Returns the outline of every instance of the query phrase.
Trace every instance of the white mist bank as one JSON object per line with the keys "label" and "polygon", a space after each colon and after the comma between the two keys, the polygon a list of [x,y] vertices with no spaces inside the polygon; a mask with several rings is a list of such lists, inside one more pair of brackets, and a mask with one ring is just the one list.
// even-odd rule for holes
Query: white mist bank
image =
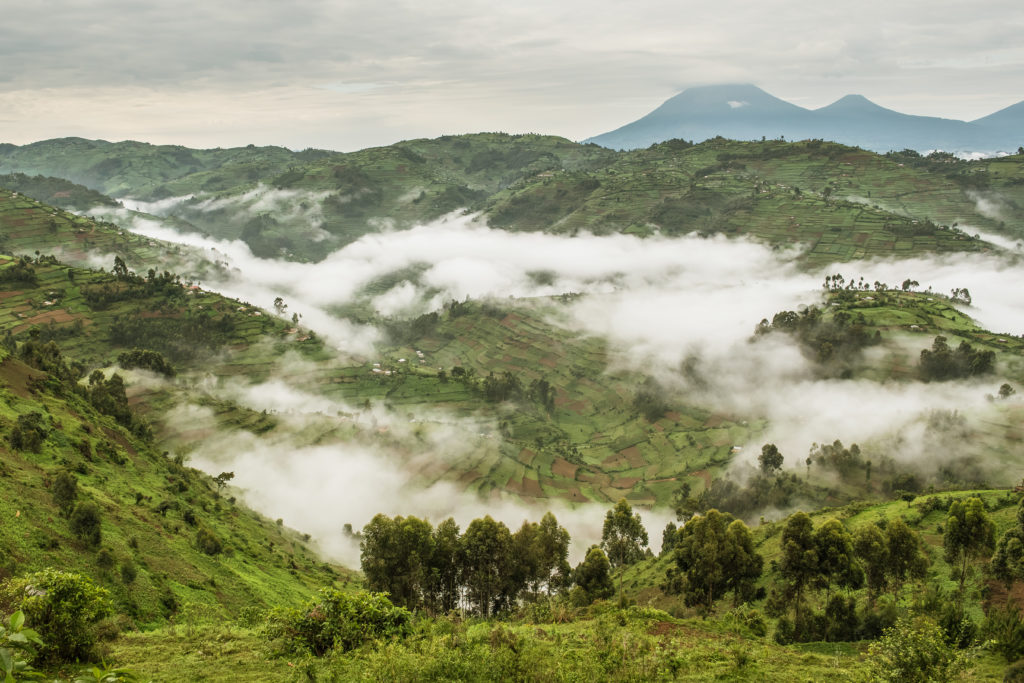
{"label": "white mist bank", "polygon": [[[1011,258],[995,254],[962,254],[836,264],[809,274],[796,268],[794,251],[778,251],[749,239],[567,235],[497,231],[468,216],[455,216],[413,229],[369,234],[313,265],[256,258],[245,244],[178,234],[155,222],[135,218],[134,230],[148,236],[187,243],[230,265],[230,277],[202,284],[269,309],[277,296],[343,353],[368,356],[381,336],[376,329],[332,316],[331,309],[365,296],[365,286],[385,276],[414,266],[417,274],[370,300],[381,313],[411,315],[440,308],[446,300],[543,296],[572,292],[589,294],[566,305],[557,324],[608,340],[613,364],[651,375],[692,402],[740,418],[768,418],[769,431],[742,451],[737,463],[751,461],[763,442],[774,441],[787,457],[787,467],[800,466],[812,442],[881,442],[901,437],[892,457],[905,462],[940,462],[944,453],[923,452],[925,421],[932,411],[981,411],[987,393],[994,393],[1002,379],[997,375],[982,382],[884,383],[815,379],[811,366],[790,340],[776,334],[749,344],[756,323],[780,311],[821,302],[823,276],[835,273],[896,286],[909,277],[943,295],[955,288],[970,288],[975,305],[960,308],[990,330],[1013,334],[1024,333],[1024,269]],[[353,564],[356,552],[340,530],[346,522],[358,529],[377,513],[425,516],[435,523],[452,514],[462,526],[487,513],[515,528],[525,519],[538,520],[545,510],[503,497],[483,500],[448,483],[420,486],[402,448],[366,443],[315,445],[236,435],[206,440],[193,455],[193,463],[213,474],[232,469],[247,501],[257,509],[316,536],[329,554]],[[285,371],[266,385],[221,388],[242,404],[300,417],[353,410],[296,388]],[[550,507],[573,535],[577,559],[598,538],[606,504],[569,507],[552,501]],[[422,449],[422,459],[453,457],[451,444],[466,443],[477,425],[455,423]],[[668,514],[648,517],[652,544],[656,545]],[[376,416],[400,433],[402,422],[383,412]],[[923,334],[911,354],[932,344]]]}
{"label": "white mist bank", "polygon": [[[495,493],[485,500],[444,479],[425,486],[417,480],[417,473],[440,462],[465,460],[472,454],[479,425],[421,411],[412,421],[379,408],[354,419],[373,425],[373,431],[387,428],[389,444],[359,440],[311,445],[298,442],[298,434],[313,415],[357,414],[361,411],[294,388],[280,379],[256,386],[233,386],[221,391],[249,407],[270,406],[288,416],[280,419],[288,423],[266,438],[247,432],[220,433],[204,439],[190,455],[190,464],[212,475],[228,470],[236,474],[232,482],[248,506],[312,535],[326,555],[353,567],[359,567],[359,545],[341,531],[346,522],[358,531],[377,514],[420,516],[436,523],[453,516],[463,530],[475,518],[491,515],[514,531],[525,521],[537,521],[550,509],[571,534],[570,560],[575,563],[583,558],[589,545],[600,542],[603,519],[611,505],[592,504],[572,506],[557,499],[529,504],[506,494]],[[216,424],[211,409],[186,404],[168,414],[170,424],[189,429],[214,428]],[[655,553],[660,549],[661,530],[673,515],[669,512],[641,510]],[[434,421],[425,438],[412,435],[416,423]],[[407,452],[410,443],[419,449],[414,457]]]}

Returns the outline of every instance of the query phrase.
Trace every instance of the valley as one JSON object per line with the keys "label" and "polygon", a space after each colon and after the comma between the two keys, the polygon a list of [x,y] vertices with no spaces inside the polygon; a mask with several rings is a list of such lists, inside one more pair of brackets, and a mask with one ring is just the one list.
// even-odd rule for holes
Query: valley
{"label": "valley", "polygon": [[[703,680],[866,675],[882,626],[921,615],[947,620],[945,597],[924,605],[920,590],[960,595],[958,614],[1002,643],[992,617],[1012,598],[986,564],[994,548],[962,561],[980,568],[958,583],[942,548],[954,502],[978,498],[999,536],[1015,528],[1016,486],[1024,476],[1020,267],[1022,156],[969,161],[906,151],[882,155],[830,142],[669,141],[625,153],[548,136],[486,133],[407,142],[351,153],[255,147],[211,150],[67,139],[0,148],[0,268],[0,318],[6,403],[3,475],[11,485],[0,512],[23,528],[0,543],[4,579],[59,565],[89,576],[111,593],[115,624],[103,651],[161,681],[160,661],[173,656],[194,679],[318,677],[473,678],[455,659],[473,663],[483,680],[511,677]],[[514,543],[533,544],[518,525],[554,511],[565,534],[563,568],[490,603],[471,580],[458,592],[461,617],[444,617],[419,587],[404,601],[367,571],[367,539],[382,515],[435,550],[445,517],[469,535],[484,515]],[[819,531],[833,517],[852,534],[874,522],[901,519],[918,535],[929,566],[885,597],[853,579],[842,585],[864,630],[825,638],[804,617],[837,620],[830,579],[816,579],[806,603],[789,593],[781,535],[801,509]],[[417,636],[399,630],[350,652],[289,651],[290,661],[264,654],[265,634],[324,609],[323,585],[355,601],[382,587],[417,616]],[[721,512],[737,518],[766,567],[734,597],[746,607],[701,609],[688,592],[680,546],[687,524]],[[651,539],[636,557],[606,569],[625,593],[591,594],[583,569],[599,541],[613,558],[601,518],[621,501],[639,512]],[[51,492],[61,472],[101,511],[102,547],[75,533]],[[973,679],[996,679],[1010,661],[988,648],[962,664]],[[42,424],[35,450],[10,435]],[[778,467],[764,464],[769,443],[781,457]]]}

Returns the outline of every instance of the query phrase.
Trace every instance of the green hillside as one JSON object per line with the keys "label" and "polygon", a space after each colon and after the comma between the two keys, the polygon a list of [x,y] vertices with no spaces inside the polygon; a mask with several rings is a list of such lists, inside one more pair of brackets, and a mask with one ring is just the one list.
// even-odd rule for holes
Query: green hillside
{"label": "green hillside", "polygon": [[[189,604],[202,605],[215,613],[236,614],[246,607],[298,600],[337,577],[337,570],[322,563],[300,535],[237,505],[229,490],[223,491],[210,477],[183,465],[135,429],[125,428],[124,420],[102,414],[95,389],[61,376],[65,371],[44,342],[28,339],[0,360],[0,381],[4,398],[0,419],[5,439],[1,447],[4,494],[0,499],[0,514],[6,520],[0,546],[4,578],[53,566],[91,576],[110,591],[118,611],[127,618],[120,627],[161,623]],[[96,544],[77,535],[59,506],[53,483],[63,472],[77,483],[77,503],[95,502],[102,522],[100,540]],[[37,436],[35,443],[24,439],[28,429]]]}
{"label": "green hillside", "polygon": [[[829,278],[822,299],[796,311],[764,311],[764,321],[750,320],[751,347],[770,337],[801,349],[817,379],[909,385],[979,377],[993,395],[983,406],[927,415],[917,447],[933,455],[926,466],[901,463],[894,442],[812,445],[808,453],[786,453],[786,467],[726,477],[741,444],[760,444],[770,425],[766,417],[709,411],[693,391],[659,384],[663,368],[622,363],[607,343],[561,323],[579,295],[519,300],[450,302],[437,312],[411,319],[381,319],[358,302],[337,315],[380,327],[385,337],[369,358],[339,356],[299,323],[204,289],[190,279],[219,267],[176,245],[140,237],[117,226],[52,208],[19,192],[1,191],[0,199],[0,299],[0,512],[8,521],[0,540],[0,580],[52,566],[86,575],[110,591],[116,614],[102,629],[113,639],[99,653],[156,680],[722,680],[873,679],[878,637],[899,618],[922,618],[942,632],[940,648],[967,654],[962,680],[998,680],[1007,665],[1020,619],[999,631],[999,610],[1020,593],[986,569],[991,547],[968,561],[962,601],[957,599],[960,563],[942,552],[950,505],[977,495],[998,536],[1016,525],[1024,406],[1010,395],[1024,384],[1024,339],[980,327],[970,316],[970,294],[918,292],[914,283],[867,283]],[[683,518],[723,509],[752,524],[751,548],[763,556],[763,570],[738,598],[736,610],[720,599],[709,611],[680,594],[679,531],[665,530],[666,551],[626,569],[622,604],[586,594],[584,572],[573,573],[577,588],[547,584],[512,590],[529,550],[511,534],[494,578],[513,598],[494,601],[500,616],[478,616],[479,587],[466,588],[461,615],[434,614],[416,599],[410,628],[321,655],[279,647],[297,634],[274,624],[332,629],[320,607],[300,607],[325,585],[358,595],[359,577],[318,558],[310,538],[242,507],[226,473],[218,480],[186,466],[188,456],[213,437],[245,434],[295,446],[355,444],[380,449],[419,486],[444,481],[485,498],[504,494],[530,501],[617,502],[676,511]],[[750,233],[780,244],[811,242],[807,264],[887,254],[980,250],[992,247],[939,223],[974,205],[962,175],[1001,173],[995,186],[1013,189],[1019,160],[965,167],[936,181],[933,159],[915,164],[830,145],[711,141],[708,147],[674,143],[622,155],[548,138],[485,135],[405,143],[351,158],[380,191],[373,211],[392,205],[409,169],[448,169],[421,200],[452,187],[477,188],[479,204],[508,229],[595,230],[602,189],[620,181],[624,207],[604,224],[609,230],[652,232],[650,218],[701,222],[704,232]],[[908,528],[920,535],[928,565],[922,574],[874,591],[848,574],[817,575],[794,596],[784,536],[789,511],[812,508],[812,534],[826,528]],[[268,380],[332,401],[330,409],[295,420],[246,405],[237,395]],[[283,190],[332,192],[331,157],[311,156]],[[467,574],[482,550],[465,536],[452,555]],[[899,205],[897,214],[839,198],[860,193]],[[434,553],[395,553],[421,570],[437,560]],[[409,517],[404,525],[432,549],[438,541]],[[199,406],[208,419],[172,420],[175,410]],[[983,227],[1011,234],[1009,214]],[[807,628],[813,642],[796,644],[793,629]],[[384,616],[349,615],[344,625]],[[702,368],[691,367],[686,376],[699,383]]]}
{"label": "green hillside", "polygon": [[564,232],[703,233],[746,234],[780,245],[805,244],[810,248],[804,260],[810,266],[874,256],[897,256],[923,252],[976,251],[992,247],[972,238],[971,227],[1015,237],[1024,235],[1021,156],[967,162],[940,154],[922,158],[909,153],[881,155],[828,142],[740,142],[716,138],[697,145],[676,140],[629,152],[616,152],[549,136],[482,133],[411,141],[346,154],[317,151],[294,153],[276,147],[209,150],[62,139],[0,149],[0,170],[61,176],[114,196],[151,200],[180,198],[153,211],[179,218],[215,237],[245,240],[258,255],[313,261],[369,232],[426,222],[460,208],[482,211],[493,225],[508,229]]}
{"label": "green hillside", "polygon": [[[621,155],[615,162],[590,173],[564,173],[533,179],[500,192],[485,202],[485,211],[496,226],[519,229],[548,229],[572,234],[578,231],[682,234],[691,231],[752,236],[782,246],[809,245],[803,261],[809,266],[880,256],[905,256],[924,252],[975,251],[991,247],[954,228],[958,221],[996,231],[1010,228],[979,214],[963,183],[940,174],[902,165],[898,161],[859,149],[823,142],[740,142],[714,138],[695,147],[675,140]],[[1019,163],[1005,162],[1017,173]],[[983,176],[988,172],[979,167],[973,173]]]}

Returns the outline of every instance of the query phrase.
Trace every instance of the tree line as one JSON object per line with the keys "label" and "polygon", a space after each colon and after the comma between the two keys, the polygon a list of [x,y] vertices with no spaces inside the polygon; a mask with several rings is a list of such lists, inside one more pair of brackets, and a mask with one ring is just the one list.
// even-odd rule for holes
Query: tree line
{"label": "tree line", "polygon": [[[779,554],[768,563],[758,550],[750,527],[730,514],[713,509],[692,515],[680,527],[671,522],[664,531],[662,553],[672,559],[661,588],[665,593],[681,595],[686,604],[709,614],[718,602],[731,595],[732,606],[761,602],[764,615],[777,620],[775,639],[781,643],[875,639],[899,618],[895,600],[908,583],[925,579],[934,557],[921,535],[898,516],[863,524],[852,530],[834,517],[816,526],[809,514],[798,511],[768,533],[768,538],[779,534]],[[547,596],[581,605],[616,594],[614,576],[618,573],[620,587],[625,568],[650,556],[647,534],[640,519],[624,499],[606,513],[601,544],[589,548],[583,561],[571,570],[567,560],[570,536],[549,511],[539,523],[526,522],[515,532],[489,516],[473,520],[463,533],[451,517],[434,527],[424,518],[378,515],[361,531],[362,567],[370,590],[387,593],[397,606],[437,614],[459,609],[490,617]],[[927,501],[928,510],[946,509],[942,550],[958,586],[954,601],[939,595],[928,599],[949,642],[973,642],[978,630],[963,608],[966,582],[973,564],[991,557],[994,574],[1005,580],[1024,579],[1024,505],[1019,508],[1017,524],[996,543],[995,527],[981,498],[942,499],[936,496]],[[865,599],[859,604],[854,592],[865,588]]]}
{"label": "tree line", "polygon": [[532,602],[542,596],[567,595],[578,605],[613,595],[612,573],[645,558],[648,536],[639,517],[624,499],[606,514],[601,545],[590,548],[585,559],[574,569],[567,563],[570,534],[549,511],[538,523],[526,521],[514,533],[503,523],[488,516],[473,520],[463,532],[451,517],[434,527],[429,521],[415,517],[376,515],[359,533],[362,568],[369,590],[388,593],[395,604],[410,609],[442,614],[459,608],[486,616],[511,609],[523,602]]}

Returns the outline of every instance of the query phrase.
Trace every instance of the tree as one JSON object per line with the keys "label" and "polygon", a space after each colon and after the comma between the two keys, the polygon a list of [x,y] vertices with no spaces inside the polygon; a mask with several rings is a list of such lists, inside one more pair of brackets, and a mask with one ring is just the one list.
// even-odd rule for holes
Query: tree
{"label": "tree", "polygon": [[440,523],[434,530],[432,540],[432,551],[429,563],[429,574],[427,580],[427,605],[432,611],[447,613],[457,608],[459,599],[462,568],[464,561],[457,523],[450,517]]}
{"label": "tree", "polygon": [[572,577],[574,582],[583,595],[581,602],[589,603],[599,599],[605,599],[612,596],[615,591],[611,576],[611,565],[608,558],[599,546],[594,545],[589,549],[585,559],[573,570]]}
{"label": "tree", "polygon": [[858,529],[854,535],[854,548],[863,568],[869,593],[869,598],[873,605],[875,598],[886,588],[889,560],[889,551],[885,536],[880,528],[876,524],[872,523]]}
{"label": "tree", "polygon": [[541,562],[539,554],[539,547],[537,543],[538,525],[525,520],[519,530],[512,534],[511,541],[510,564],[506,569],[501,601],[503,605],[511,604],[521,589],[528,588],[535,596],[538,591],[542,578]]}
{"label": "tree", "polygon": [[1013,387],[1008,383],[1004,383],[999,387],[998,395],[1000,399],[1007,399],[1016,393]]}
{"label": "tree", "polygon": [[625,567],[642,559],[648,543],[648,536],[639,514],[633,512],[625,498],[619,500],[615,507],[607,512],[603,526],[601,548],[606,552],[612,567],[619,571],[619,589],[620,603],[622,598],[622,577]]}
{"label": "tree", "polygon": [[945,527],[944,538],[945,558],[950,564],[957,563],[961,565],[959,581],[959,592],[962,600],[968,564],[971,560],[993,552],[995,545],[995,525],[989,518],[982,502],[978,497],[954,501],[950,506]]}
{"label": "tree", "polygon": [[775,444],[765,444],[762,448],[761,453],[758,457],[759,466],[762,472],[767,475],[775,473],[782,467],[783,461],[783,457],[779,450]]}
{"label": "tree", "polygon": [[69,517],[73,509],[78,494],[76,477],[67,471],[61,471],[56,476],[51,487],[51,492],[54,502],[60,510],[63,516]]}
{"label": "tree", "polygon": [[1014,580],[1024,579],[1024,498],[1018,505],[1016,516],[1016,525],[1005,532],[999,539],[991,561],[991,565],[994,575],[1005,582],[1008,589]]}
{"label": "tree", "polygon": [[908,527],[901,517],[897,517],[888,521],[885,532],[888,555],[887,573],[894,592],[898,592],[905,582],[909,579],[920,579],[926,576],[931,560],[925,549],[924,543],[919,534]]}
{"label": "tree", "polygon": [[818,573],[826,589],[826,602],[830,593],[832,584],[856,589],[863,583],[864,573],[857,562],[853,545],[853,538],[849,531],[838,520],[831,518],[814,532],[814,541],[817,548],[818,560]]}
{"label": "tree", "polygon": [[278,316],[284,316],[287,310],[287,305],[284,301],[282,297],[279,296],[274,299],[273,304],[274,309]]}
{"label": "tree", "polygon": [[387,592],[395,604],[412,609],[419,607],[422,603],[427,582],[428,566],[432,552],[431,542],[433,530],[429,522],[411,516],[406,518],[399,516],[392,519],[379,513],[363,529],[361,546],[361,565],[369,590],[376,592]]}
{"label": "tree", "polygon": [[554,515],[548,510],[542,518],[538,526],[536,538],[538,561],[538,576],[550,595],[554,589],[565,586],[570,579],[570,568],[568,562],[568,552],[570,541],[569,532],[563,527],[559,525]]}
{"label": "tree", "polygon": [[98,507],[94,502],[86,501],[76,505],[70,516],[69,522],[72,532],[81,540],[91,547],[98,547],[101,542],[101,515]]}
{"label": "tree", "polygon": [[794,606],[795,614],[798,614],[803,602],[804,590],[819,577],[818,556],[811,519],[807,514],[801,511],[790,516],[782,533],[782,559],[779,565],[780,573],[787,582]]}
{"label": "tree", "polygon": [[481,519],[474,519],[467,528],[461,539],[464,561],[463,575],[469,599],[483,616],[490,616],[497,606],[497,601],[501,593],[510,559],[511,541],[511,533],[503,523],[497,522],[488,515]]}
{"label": "tree", "polygon": [[235,476],[233,472],[227,471],[221,473],[214,477],[214,481],[217,487],[218,493],[226,485],[228,481],[232,480]]}
{"label": "tree", "polygon": [[712,509],[701,515],[697,515],[687,522],[678,533],[675,554],[676,564],[684,580],[682,586],[688,604],[701,604],[709,613],[715,600],[731,590],[734,595],[734,604],[738,604],[741,597],[761,574],[764,559],[754,551],[752,536],[749,529],[742,521],[734,520],[731,515]]}

